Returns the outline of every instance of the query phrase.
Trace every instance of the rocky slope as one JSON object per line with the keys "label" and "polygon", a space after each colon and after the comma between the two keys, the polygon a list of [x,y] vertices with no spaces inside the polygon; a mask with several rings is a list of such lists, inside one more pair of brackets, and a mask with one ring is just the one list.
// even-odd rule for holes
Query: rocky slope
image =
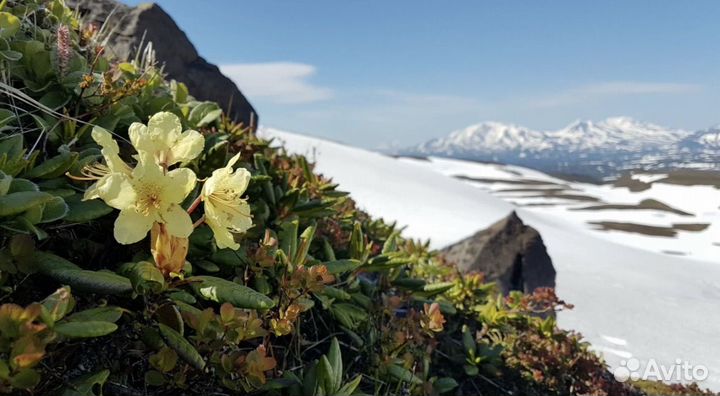
{"label": "rocky slope", "polygon": [[103,27],[104,34],[108,34],[106,52],[117,59],[133,59],[148,43],[152,43],[157,61],[164,65],[164,71],[170,79],[175,79],[186,84],[189,90],[196,99],[217,102],[232,119],[254,128],[258,125],[258,116],[256,111],[234,83],[227,77],[222,74],[217,66],[206,61],[197,51],[186,35],[166,12],[157,4],[142,4],[136,7],[130,7],[114,0],[67,0],[66,4],[71,8],[78,9],[84,19]]}

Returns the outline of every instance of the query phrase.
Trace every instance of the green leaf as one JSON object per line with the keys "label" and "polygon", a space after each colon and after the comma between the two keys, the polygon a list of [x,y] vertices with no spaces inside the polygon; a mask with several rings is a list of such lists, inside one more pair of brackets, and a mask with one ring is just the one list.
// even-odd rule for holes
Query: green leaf
{"label": "green leaf", "polygon": [[124,311],[122,308],[113,306],[106,306],[104,307],[99,307],[88,309],[74,313],[65,318],[65,322],[77,321],[78,322],[96,321],[111,322],[117,322],[121,317]]}
{"label": "green leaf", "polygon": [[63,218],[69,211],[68,206],[62,198],[55,196],[53,197],[55,198],[45,204],[40,223],[47,223],[51,222],[56,221]]}
{"label": "green leaf", "polygon": [[303,395],[317,395],[319,386],[318,369],[319,364],[316,360],[305,372],[302,383],[303,387]]}
{"label": "green leaf", "polygon": [[400,278],[392,281],[392,285],[398,287],[405,289],[414,290],[422,290],[426,284],[425,280],[412,278]]}
{"label": "green leaf", "polygon": [[[83,375],[70,381],[70,383],[63,391],[62,396],[102,396],[102,387],[109,377],[111,371],[107,369],[94,373]],[[94,392],[98,388],[99,393]]]}
{"label": "green leaf", "polygon": [[333,368],[327,358],[324,354],[320,359],[317,370],[318,384],[322,387],[323,391],[322,393],[326,395],[334,395],[336,390],[339,385],[334,383],[334,375]]}
{"label": "green leaf", "polygon": [[304,265],[315,233],[316,228],[316,224],[313,223],[304,230],[299,239],[299,242],[296,254],[294,258],[293,263],[297,266]]}
{"label": "green leaf", "polygon": [[61,176],[72,166],[73,162],[77,160],[78,156],[78,153],[72,152],[63,152],[54,157],[46,160],[26,173],[25,176],[29,178],[40,178],[49,179]]}
{"label": "green leaf", "polygon": [[40,374],[36,371],[30,368],[22,369],[16,374],[10,378],[10,385],[15,388],[24,390],[29,389],[34,387],[40,382],[41,378]]}
{"label": "green leaf", "polygon": [[279,248],[285,253],[288,258],[294,258],[296,254],[297,248],[298,235],[299,223],[297,219],[292,221],[282,223],[280,231],[278,235],[279,239]]}
{"label": "green leaf", "polygon": [[[18,178],[13,178],[11,182],[8,191],[5,193],[11,193],[27,191],[39,191],[38,186],[34,183],[26,179]],[[0,194],[1,196],[5,194]]]}
{"label": "green leaf", "polygon": [[336,396],[352,396],[355,391],[359,385],[362,379],[362,374],[358,374],[354,379],[349,382],[345,384],[336,392]]}
{"label": "green leaf", "polygon": [[202,357],[198,352],[186,339],[173,329],[161,323],[158,324],[160,331],[162,337],[169,347],[173,349],[177,354],[194,367],[201,370],[205,367],[205,362]]}
{"label": "green leaf", "polygon": [[350,254],[351,258],[356,259],[363,261],[366,259],[366,248],[364,242],[364,236],[360,222],[355,221],[354,225],[350,240]]}
{"label": "green leaf", "polygon": [[18,133],[9,137],[3,137],[0,141],[0,154],[6,154],[9,161],[16,161],[22,156],[23,152],[23,135]]}
{"label": "green leaf", "polygon": [[64,219],[66,222],[83,223],[97,219],[112,212],[113,208],[107,205],[101,199],[93,199],[95,200],[70,202],[68,203],[69,210]]}
{"label": "green leaf", "polygon": [[134,289],[137,293],[143,295],[149,293],[160,293],[165,287],[165,280],[161,271],[153,264],[146,261],[124,264],[118,269],[118,273],[130,279]]}
{"label": "green leaf", "polygon": [[[71,263],[58,257],[45,252],[41,257],[51,257],[50,261],[44,261],[36,262],[35,264],[38,271],[54,279],[63,284],[69,285],[74,289],[87,292],[116,295],[117,294],[124,294],[132,292],[132,284],[129,279],[111,272],[83,270]],[[64,261],[77,268],[62,267],[58,268],[52,264]]]}
{"label": "green leaf", "polygon": [[12,62],[15,62],[21,59],[22,59],[23,54],[20,52],[12,50],[3,50],[1,51],[0,52],[0,56],[5,59]]}
{"label": "green leaf", "polygon": [[440,394],[448,392],[454,389],[459,385],[455,379],[451,377],[443,377],[436,380],[433,384],[433,388]]}
{"label": "green leaf", "polygon": [[69,338],[91,338],[105,336],[117,330],[118,326],[114,323],[102,321],[73,321],[67,322],[58,323],[54,328],[57,333]]}
{"label": "green leaf", "polygon": [[224,279],[208,276],[195,276],[187,278],[196,294],[205,299],[221,303],[227,302],[238,308],[257,309],[268,309],[273,307],[275,303],[272,299],[250,288]]}
{"label": "green leaf", "polygon": [[70,101],[71,97],[64,92],[59,90],[54,90],[48,92],[42,96],[39,100],[40,103],[53,110],[56,110],[61,108]]}
{"label": "green leaf", "polygon": [[44,299],[41,303],[43,312],[42,315],[48,325],[53,326],[54,322],[61,320],[70,311],[71,311],[74,305],[74,301],[70,292],[70,288],[66,286],[60,288]]}
{"label": "green leaf", "polygon": [[392,364],[387,367],[387,370],[391,377],[392,377],[399,381],[406,382],[411,384],[420,385],[424,382],[409,370],[403,367],[396,364]]}
{"label": "green leaf", "polygon": [[388,238],[383,245],[382,253],[385,254],[391,253],[397,251],[398,246],[397,245],[397,240],[399,237],[399,232],[393,232]]}
{"label": "green leaf", "polygon": [[364,310],[356,305],[348,303],[340,303],[331,305],[330,309],[334,317],[344,326],[352,330],[354,330],[361,324],[367,321],[368,313]]}
{"label": "green leaf", "polygon": [[328,394],[336,394],[342,383],[343,367],[342,356],[337,338],[333,337],[329,351],[327,355],[327,360],[329,363],[330,370],[329,374],[331,374],[329,378],[331,387],[327,390],[333,390]]}
{"label": "green leaf", "polygon": [[472,334],[469,327],[466,325],[462,325],[463,346],[465,350],[465,355],[471,358],[474,358],[477,350],[477,347],[475,339]]}
{"label": "green leaf", "polygon": [[321,263],[326,266],[330,274],[340,274],[351,271],[361,266],[362,262],[358,260],[352,259],[344,259],[331,261]]}
{"label": "green leaf", "polygon": [[144,374],[145,383],[150,386],[161,386],[165,384],[165,378],[163,374],[158,371],[153,370],[149,370]]}
{"label": "green leaf", "polygon": [[341,289],[329,286],[325,286],[321,293],[331,298],[338,300],[346,301],[351,299],[353,297],[348,293]]}
{"label": "green leaf", "polygon": [[80,267],[69,261],[53,254],[41,251],[36,251],[32,253],[32,258],[35,263],[36,269],[41,272],[49,272],[57,270],[80,270]]}
{"label": "green leaf", "polygon": [[222,111],[216,103],[212,102],[203,102],[194,107],[190,112],[188,118],[190,124],[196,127],[201,127],[211,123],[218,119],[222,113]]}
{"label": "green leaf", "polygon": [[44,192],[34,191],[25,191],[8,194],[0,198],[0,217],[4,217],[16,215],[26,211],[35,206],[44,204],[56,198],[52,195]]}

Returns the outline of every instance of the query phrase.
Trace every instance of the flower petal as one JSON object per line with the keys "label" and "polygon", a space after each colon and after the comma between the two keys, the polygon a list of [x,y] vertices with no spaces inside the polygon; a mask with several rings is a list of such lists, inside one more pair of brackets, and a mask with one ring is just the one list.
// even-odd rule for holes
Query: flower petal
{"label": "flower petal", "polygon": [[143,215],[132,208],[121,211],[115,222],[114,232],[114,236],[117,241],[122,244],[131,244],[142,240],[150,229],[154,221],[152,217]]}
{"label": "flower petal", "polygon": [[226,166],[226,167],[231,168],[233,167],[235,163],[239,160],[240,156],[240,153],[237,153],[229,160]]}
{"label": "flower petal", "polygon": [[161,214],[161,219],[166,225],[168,232],[172,235],[181,238],[187,238],[193,232],[193,224],[189,214],[179,205],[174,204],[169,207],[167,211]]}
{"label": "flower petal", "polygon": [[198,132],[194,130],[188,130],[183,132],[175,143],[171,148],[170,160],[168,164],[169,166],[178,162],[184,163],[194,159],[201,153],[204,147],[204,137]]}
{"label": "flower petal", "polygon": [[100,127],[94,127],[91,133],[92,138],[97,144],[101,146],[101,152],[110,170],[114,172],[129,172],[129,167],[119,156],[119,147],[116,141],[112,137],[111,133]]}
{"label": "flower petal", "polygon": [[132,172],[133,179],[146,183],[156,183],[162,181],[164,176],[163,168],[155,162],[153,153],[145,151],[140,151],[137,156],[138,162]]}
{"label": "flower petal", "polygon": [[180,204],[193,189],[196,183],[196,176],[194,172],[187,168],[177,168],[167,173],[164,194],[168,202]]}
{"label": "flower petal", "polygon": [[235,250],[237,250],[240,246],[234,239],[233,235],[226,227],[219,223],[218,223],[216,218],[212,217],[207,218],[207,210],[206,212],[206,222],[213,232],[216,243],[219,248],[229,248]]}
{"label": "flower petal", "polygon": [[155,114],[149,119],[147,129],[148,129],[148,133],[156,142],[164,144],[165,149],[168,149],[173,146],[180,136],[182,131],[182,127],[179,117],[170,112],[160,112]]}
{"label": "flower petal", "polygon": [[241,201],[235,207],[236,211],[230,214],[228,227],[233,229],[232,230],[237,233],[242,233],[250,229],[253,225],[250,205],[246,201]]}
{"label": "flower petal", "polygon": [[85,199],[90,199],[98,197],[105,201],[105,203],[114,208],[123,210],[134,205],[137,199],[137,194],[130,180],[129,176],[123,173],[112,173],[102,178],[86,192]]}
{"label": "flower petal", "polygon": [[213,171],[211,176],[205,181],[203,185],[202,192],[203,197],[207,197],[214,193],[218,189],[224,179],[228,178],[229,172],[228,168],[220,168]]}
{"label": "flower petal", "polygon": [[226,183],[230,187],[238,194],[242,195],[245,191],[251,179],[251,174],[247,169],[243,168],[239,168],[229,177]]}
{"label": "flower petal", "polygon": [[147,127],[143,124],[139,122],[133,122],[130,126],[128,130],[128,134],[132,145],[136,148],[142,145],[141,140],[147,137]]}

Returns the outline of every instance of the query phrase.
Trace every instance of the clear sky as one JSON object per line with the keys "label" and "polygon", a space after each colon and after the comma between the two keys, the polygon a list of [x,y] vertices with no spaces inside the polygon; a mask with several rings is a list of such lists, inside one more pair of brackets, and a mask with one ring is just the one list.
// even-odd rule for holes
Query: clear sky
{"label": "clear sky", "polygon": [[720,121],[720,1],[659,2],[655,1],[471,1],[377,0],[237,1],[159,0],[160,5],[174,18],[206,59],[219,65],[235,81],[257,109],[263,125],[315,135],[370,148],[391,144],[409,145],[482,121],[491,120],[518,124],[537,129],[558,129],[577,119],[601,119],[611,116],[625,115],[671,127],[700,130]]}

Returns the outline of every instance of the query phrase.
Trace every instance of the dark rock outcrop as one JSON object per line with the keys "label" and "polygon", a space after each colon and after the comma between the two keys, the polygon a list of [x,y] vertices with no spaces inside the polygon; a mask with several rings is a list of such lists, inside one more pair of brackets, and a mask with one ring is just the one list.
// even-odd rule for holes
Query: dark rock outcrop
{"label": "dark rock outcrop", "polygon": [[478,271],[485,273],[487,281],[496,281],[504,295],[514,290],[530,293],[539,287],[555,287],[555,277],[556,273],[541,237],[537,230],[524,224],[514,211],[509,216],[465,239],[442,250],[445,257],[450,261],[456,263],[462,272]]}
{"label": "dark rock outcrop", "polygon": [[106,50],[110,54],[119,59],[133,59],[139,48],[149,42],[153,43],[157,62],[163,64],[168,77],[186,84],[191,94],[198,100],[208,100],[216,102],[235,120],[254,128],[258,125],[258,117],[254,109],[234,83],[220,72],[219,68],[202,58],[188,38],[167,13],[158,4],[143,4],[133,8],[113,0],[66,0],[66,4],[73,9],[78,9],[84,20],[95,23],[100,26],[108,19],[106,30],[111,32]]}

